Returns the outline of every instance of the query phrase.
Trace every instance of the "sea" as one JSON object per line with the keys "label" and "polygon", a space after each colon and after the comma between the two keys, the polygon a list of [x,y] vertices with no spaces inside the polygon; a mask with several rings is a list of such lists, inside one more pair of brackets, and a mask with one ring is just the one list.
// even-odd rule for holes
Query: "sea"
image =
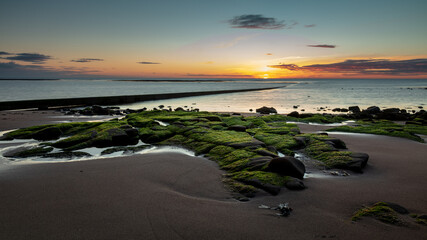
{"label": "sea", "polygon": [[308,113],[325,112],[329,113],[336,108],[347,108],[351,106],[358,106],[363,109],[374,105],[383,108],[397,107],[411,111],[418,111],[425,108],[427,103],[427,79],[273,79],[236,79],[198,80],[190,79],[184,80],[140,81],[110,80],[92,80],[70,79],[66,80],[0,80],[0,101],[8,101],[69,98],[107,96],[135,95],[169,93],[241,89],[253,89],[279,87],[277,89],[191,97],[141,102],[117,106],[123,108],[138,109],[145,108],[152,109],[162,105],[173,108],[181,107],[189,110],[197,108],[201,111],[230,112],[250,112],[263,106],[273,107],[280,113],[288,113],[295,110]]}

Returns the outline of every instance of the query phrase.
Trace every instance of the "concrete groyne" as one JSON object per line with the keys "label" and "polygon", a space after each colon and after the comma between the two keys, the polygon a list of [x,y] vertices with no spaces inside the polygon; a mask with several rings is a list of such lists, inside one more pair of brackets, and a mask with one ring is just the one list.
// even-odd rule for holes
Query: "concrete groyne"
{"label": "concrete groyne", "polygon": [[271,88],[241,89],[235,90],[204,91],[200,92],[165,93],[157,94],[135,95],[110,96],[92,97],[74,98],[52,99],[27,100],[15,101],[10,101],[0,102],[0,111],[5,110],[28,109],[34,108],[41,109],[47,109],[52,107],[69,106],[105,105],[116,105],[147,101],[188,97],[209,95],[242,92],[266,90],[276,89],[282,87],[273,87]]}

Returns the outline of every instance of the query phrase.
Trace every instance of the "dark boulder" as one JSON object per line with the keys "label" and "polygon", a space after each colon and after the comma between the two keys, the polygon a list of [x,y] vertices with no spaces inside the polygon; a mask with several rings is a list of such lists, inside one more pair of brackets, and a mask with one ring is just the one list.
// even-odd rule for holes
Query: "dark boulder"
{"label": "dark boulder", "polygon": [[303,182],[299,179],[295,178],[291,178],[291,180],[287,181],[285,185],[285,187],[289,189],[290,190],[302,190],[306,188]]}
{"label": "dark boulder", "polygon": [[309,140],[309,138],[308,137],[300,136],[296,136],[298,137],[294,137],[294,139],[297,143],[297,145],[298,143],[297,148],[303,148],[308,144]]}
{"label": "dark boulder", "polygon": [[388,109],[384,109],[383,112],[386,113],[400,113],[400,109],[398,108],[386,108]]}
{"label": "dark boulder", "polygon": [[356,172],[362,172],[362,170],[367,164],[369,157],[369,155],[365,153],[353,153],[349,156],[353,159],[351,161],[346,164],[346,168]]}
{"label": "dark boulder", "polygon": [[357,106],[351,106],[347,109],[350,109],[348,110],[354,113],[360,113],[360,108]]}
{"label": "dark boulder", "polygon": [[205,117],[200,117],[206,119],[210,121],[220,122],[223,121],[219,118],[221,117],[215,116],[203,116]]}
{"label": "dark boulder", "polygon": [[377,106],[372,106],[362,111],[362,112],[370,114],[376,114],[381,112],[380,108]]}
{"label": "dark boulder", "polygon": [[333,138],[330,138],[326,139],[321,139],[324,141],[329,144],[333,147],[337,149],[347,149],[346,145],[341,139]]}
{"label": "dark boulder", "polygon": [[264,150],[265,149],[260,149],[255,152],[258,154],[264,156],[269,156],[274,158],[279,156],[277,156],[277,155],[270,151]]}
{"label": "dark boulder", "polygon": [[246,132],[246,127],[241,125],[231,125],[233,126],[229,126],[227,130],[230,130],[240,132]]}
{"label": "dark boulder", "polygon": [[303,163],[299,160],[293,157],[287,156],[285,157],[281,157],[275,158],[271,160],[268,166],[268,169],[272,172],[274,172],[285,176],[289,176],[301,179],[303,179],[305,172],[305,167]]}
{"label": "dark boulder", "polygon": [[299,113],[296,111],[294,111],[290,113],[286,116],[298,118],[299,117]]}
{"label": "dark boulder", "polygon": [[102,106],[95,105],[93,107],[92,105],[92,110],[93,114],[98,115],[109,115],[110,113],[109,109],[101,107]]}
{"label": "dark boulder", "polygon": [[62,131],[57,127],[48,127],[34,133],[32,136],[33,139],[41,141],[54,140],[58,139],[62,134]]}
{"label": "dark boulder", "polygon": [[387,205],[389,207],[395,211],[400,214],[409,214],[409,211],[404,207],[398,204],[389,202],[385,202]]}
{"label": "dark boulder", "polygon": [[255,110],[257,111],[255,112],[262,114],[272,114],[277,113],[277,110],[275,108],[271,107],[271,108],[264,106]]}
{"label": "dark boulder", "polygon": [[260,170],[267,164],[271,161],[272,157],[268,156],[261,156],[263,157],[258,157],[249,159],[249,161],[245,166],[246,169],[254,171],[255,170]]}
{"label": "dark boulder", "polygon": [[7,141],[12,140],[14,139],[7,134],[6,134],[2,136],[0,136],[0,141]]}
{"label": "dark boulder", "polygon": [[260,147],[264,147],[266,146],[265,143],[262,142],[258,140],[255,139],[250,142],[235,143],[231,143],[227,145],[234,148],[239,148],[252,147],[256,147],[256,148]]}

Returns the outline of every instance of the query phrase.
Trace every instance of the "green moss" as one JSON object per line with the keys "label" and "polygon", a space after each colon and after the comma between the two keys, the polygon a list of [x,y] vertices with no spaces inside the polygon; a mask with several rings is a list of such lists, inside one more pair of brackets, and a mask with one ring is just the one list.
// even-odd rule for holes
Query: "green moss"
{"label": "green moss", "polygon": [[423,218],[417,217],[415,220],[416,223],[424,225],[427,225],[427,219]]}
{"label": "green moss", "polygon": [[397,213],[391,208],[389,207],[387,203],[381,202],[379,202],[370,207],[366,207],[359,210],[352,216],[352,221],[357,221],[366,216],[372,217],[385,223],[391,224],[398,225],[402,222],[401,221],[398,217]]}
{"label": "green moss", "polygon": [[347,164],[353,159],[350,156],[351,152],[345,151],[333,151],[331,152],[324,152],[320,154],[315,156],[316,159],[323,162],[327,168],[346,168]]}
{"label": "green moss", "polygon": [[239,116],[240,117],[223,117],[222,120],[225,123],[229,126],[238,125],[244,126],[248,128],[249,128],[253,127],[253,123],[250,121],[245,121],[247,120],[243,117]]}
{"label": "green moss", "polygon": [[52,151],[54,149],[51,147],[37,147],[29,149],[14,153],[11,157],[20,158],[32,157],[37,156],[41,156]]}
{"label": "green moss", "polygon": [[200,132],[194,132],[189,136],[192,138],[199,141],[203,141],[211,143],[219,144],[224,145],[235,143],[252,142],[252,138],[249,134],[245,132],[227,131],[222,130],[216,131],[208,129],[207,129]]}
{"label": "green moss", "polygon": [[239,193],[247,197],[253,197],[257,191],[257,188],[254,187],[250,185],[244,184],[240,182],[234,180],[230,178],[224,177],[222,181],[231,191]]}
{"label": "green moss", "polygon": [[255,180],[265,184],[269,184],[277,186],[284,186],[287,181],[289,181],[290,178],[286,176],[282,176],[276,173],[260,171],[242,171],[231,174],[231,178],[238,181],[243,182],[249,182]]}
{"label": "green moss", "polygon": [[126,124],[126,122],[120,121],[108,121],[85,130],[83,132],[75,134],[75,135],[62,140],[56,142],[52,144],[52,146],[65,149],[68,151],[86,148],[89,147],[104,147],[112,145],[112,134],[117,133],[121,133],[125,134],[124,130],[119,127]]}
{"label": "green moss", "polygon": [[267,133],[262,131],[258,131],[255,135],[254,138],[255,138],[263,142],[267,145],[273,146],[279,151],[287,155],[292,155],[293,153],[292,149],[294,149],[299,145],[291,135],[282,135],[271,133]]}
{"label": "green moss", "polygon": [[412,124],[401,125],[387,120],[375,120],[373,121],[359,121],[357,126],[341,126],[326,130],[329,131],[336,131],[347,132],[364,133],[391,136],[410,139],[416,141],[421,142],[425,141],[420,137],[414,134],[427,134],[427,126],[418,125]]}
{"label": "green moss", "polygon": [[220,157],[224,156],[232,152],[233,151],[235,151],[235,149],[231,147],[222,145],[217,145],[217,146],[213,148],[209,151],[208,156],[213,158],[216,159]]}

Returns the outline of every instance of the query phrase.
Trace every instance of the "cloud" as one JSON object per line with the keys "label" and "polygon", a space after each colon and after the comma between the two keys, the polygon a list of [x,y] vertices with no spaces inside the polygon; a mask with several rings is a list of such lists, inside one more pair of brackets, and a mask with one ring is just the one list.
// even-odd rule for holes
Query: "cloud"
{"label": "cloud", "polygon": [[12,54],[7,52],[1,51],[0,51],[0,55],[10,55]]}
{"label": "cloud", "polygon": [[157,62],[141,61],[143,62],[136,62],[139,64],[162,64]]}
{"label": "cloud", "polygon": [[309,47],[326,48],[336,48],[336,45],[321,44],[318,45],[306,45]]}
{"label": "cloud", "polygon": [[264,55],[270,56],[274,54],[271,53],[267,53]]}
{"label": "cloud", "polygon": [[330,73],[348,73],[371,74],[406,75],[427,74],[427,59],[418,59],[400,60],[376,59],[372,59],[350,60],[352,59],[341,62],[334,63],[328,64],[316,64],[304,66],[300,66],[293,64],[287,64],[269,65],[269,67],[274,68],[284,69],[292,71],[306,71]]}
{"label": "cloud", "polygon": [[238,77],[242,78],[253,77],[252,75],[248,75],[232,74],[225,75],[221,74],[191,74],[189,73],[185,75],[191,77],[205,77],[209,78],[212,77],[216,78],[227,77]]}
{"label": "cloud", "polygon": [[90,58],[81,58],[79,59],[71,60],[71,62],[76,62],[83,63],[97,61],[104,61],[104,59]]}
{"label": "cloud", "polygon": [[309,28],[316,27],[316,24],[307,24],[309,25],[304,25],[304,27]]}
{"label": "cloud", "polygon": [[[237,16],[230,20],[228,20],[228,23],[234,28],[238,28],[259,29],[282,29],[288,26],[283,22],[285,21],[279,21],[274,18],[269,18],[259,14],[253,14],[255,15],[248,14],[250,15],[243,15]],[[291,24],[296,25],[294,24],[298,24],[296,22]]]}
{"label": "cloud", "polygon": [[10,78],[14,79],[21,78],[29,79],[36,78],[87,78],[97,77],[92,74],[98,71],[96,71],[85,68],[64,67],[56,68],[48,67],[40,65],[22,65],[11,61],[12,62],[0,62],[0,78]]}
{"label": "cloud", "polygon": [[14,55],[16,56],[6,57],[3,59],[22,61],[26,62],[39,63],[43,63],[47,60],[51,59],[51,56],[46,55],[42,54],[34,53],[20,53],[16,54]]}

